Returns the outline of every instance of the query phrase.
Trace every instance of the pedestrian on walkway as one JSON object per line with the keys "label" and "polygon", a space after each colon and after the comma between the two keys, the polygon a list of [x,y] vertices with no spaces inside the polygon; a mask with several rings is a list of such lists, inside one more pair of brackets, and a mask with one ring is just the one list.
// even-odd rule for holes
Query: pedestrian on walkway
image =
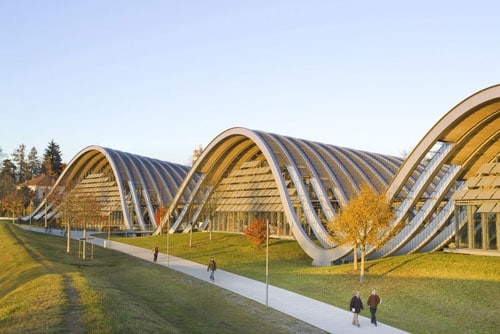
{"label": "pedestrian on walkway", "polygon": [[158,246],[155,245],[153,248],[152,252],[153,254],[153,258],[154,262],[157,262],[158,255],[159,251]]}
{"label": "pedestrian on walkway", "polygon": [[360,327],[360,325],[358,317],[360,313],[363,308],[363,304],[361,299],[360,296],[359,291],[356,291],[350,302],[350,308],[353,313],[352,325],[359,327]]}
{"label": "pedestrian on walkway", "polygon": [[215,280],[214,274],[217,269],[216,263],[213,257],[210,261],[207,268],[207,272],[211,272],[210,273],[209,277],[210,281],[214,282]]}
{"label": "pedestrian on walkway", "polygon": [[377,293],[375,289],[373,289],[367,301],[367,304],[369,307],[371,315],[371,323],[377,326],[376,315],[377,308],[380,303],[381,305],[381,300]]}

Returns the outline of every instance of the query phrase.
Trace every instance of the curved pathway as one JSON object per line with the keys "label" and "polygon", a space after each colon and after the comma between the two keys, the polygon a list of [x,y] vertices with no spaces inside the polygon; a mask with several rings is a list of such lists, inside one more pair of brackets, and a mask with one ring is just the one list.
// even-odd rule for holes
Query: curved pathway
{"label": "curved pathway", "polygon": [[[233,292],[253,300],[308,323],[331,333],[367,333],[400,334],[406,332],[379,322],[377,328],[370,324],[370,319],[363,316],[359,317],[361,328],[351,326],[352,313],[348,311],[308,297],[270,285],[266,287],[265,283],[254,280],[222,270],[217,269],[214,285]],[[205,281],[210,282],[205,264],[204,265],[169,255],[168,261],[165,253],[159,253],[157,264],[161,265]],[[153,257],[150,250],[114,241],[97,238],[93,238],[94,245],[108,248],[140,258],[146,261],[152,261]],[[74,239],[80,239],[83,234],[79,231],[72,231],[70,236]],[[35,232],[46,233],[43,228],[30,228]],[[51,234],[62,236],[61,230],[52,230]],[[29,226],[19,225],[25,229],[30,229]],[[370,313],[366,309],[364,313]]]}

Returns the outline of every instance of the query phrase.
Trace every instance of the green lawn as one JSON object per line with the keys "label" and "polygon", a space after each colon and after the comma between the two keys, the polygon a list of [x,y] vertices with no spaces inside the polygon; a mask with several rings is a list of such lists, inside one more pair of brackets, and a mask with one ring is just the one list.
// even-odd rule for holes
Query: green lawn
{"label": "green lawn", "polygon": [[[496,303],[500,298],[500,257],[471,256],[438,252],[434,253],[415,254],[370,261],[366,264],[366,276],[363,284],[359,284],[359,272],[353,270],[352,264],[329,267],[313,267],[310,260],[303,252],[295,241],[287,240],[270,240],[269,283],[323,301],[342,308],[346,308],[354,290],[361,290],[362,300],[366,300],[372,288],[377,288],[383,301],[376,316],[380,321],[413,333],[496,333],[500,327],[500,316]],[[265,249],[255,249],[242,235],[226,234],[213,234],[213,240],[209,240],[209,233],[193,233],[192,247],[189,247],[189,234],[174,234],[169,236],[169,254],[205,264],[212,256],[216,258],[219,268],[265,282]],[[155,243],[160,247],[160,252],[166,253],[166,235],[153,237],[125,238],[114,237],[113,239],[151,249]],[[369,312],[365,310],[363,314],[369,317]]]}
{"label": "green lawn", "polygon": [[[75,253],[78,248],[76,241],[72,244],[72,254],[65,254],[65,240],[59,237],[28,232],[16,228],[10,223],[0,223],[0,333],[117,333],[121,332],[218,333],[285,333],[294,332],[320,333],[318,329],[222,289],[166,268],[97,246],[94,251],[94,260],[80,261]],[[360,290],[365,302],[371,288],[379,289],[383,302],[377,314],[380,321],[413,333],[496,333],[500,325],[496,303],[500,296],[500,258],[440,253],[418,254],[368,261],[364,285],[359,283],[359,273],[353,270],[351,264],[331,267],[314,267],[295,241],[271,239],[269,277],[271,284],[303,294],[345,309],[354,290]],[[209,240],[209,233],[193,233],[193,247],[189,247],[189,234],[170,234],[170,254],[205,264],[211,256],[216,257],[219,268],[259,280],[265,281],[265,249],[257,250],[241,235],[213,234],[213,240]],[[166,253],[166,236],[113,239],[151,249],[155,243],[159,246],[161,252]]]}
{"label": "green lawn", "polygon": [[158,265],[107,249],[95,247],[93,260],[81,261],[77,256],[78,244],[74,240],[71,254],[66,254],[65,240],[59,237],[21,230],[10,223],[0,222],[0,333],[257,333],[325,333],[317,328],[213,285]]}

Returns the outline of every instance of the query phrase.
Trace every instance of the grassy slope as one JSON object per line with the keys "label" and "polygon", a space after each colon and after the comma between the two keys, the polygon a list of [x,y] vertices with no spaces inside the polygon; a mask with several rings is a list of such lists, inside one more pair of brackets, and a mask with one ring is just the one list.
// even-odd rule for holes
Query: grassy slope
{"label": "grassy slope", "polygon": [[[160,266],[100,247],[94,248],[94,260],[80,261],[76,254],[65,254],[65,242],[62,238],[20,230],[9,224],[0,222],[0,332],[5,333],[162,333],[253,333],[257,332],[268,333],[323,333],[316,328],[244,298],[204,282]],[[78,244],[74,242],[71,249],[78,250]]]}
{"label": "grassy slope", "polygon": [[[372,288],[379,290],[383,303],[377,314],[380,321],[413,333],[495,333],[500,326],[500,319],[496,303],[500,298],[500,257],[491,257],[450,254],[441,252],[409,255],[376,260],[367,262],[366,267],[367,272],[364,284],[359,284],[359,272],[353,270],[352,264],[341,265],[332,267],[312,267],[309,259],[294,241],[278,240],[270,240],[270,253],[269,278],[271,284],[300,293],[345,309],[355,289],[360,291],[365,302]],[[211,256],[215,257],[220,268],[232,272],[263,281],[265,281],[265,250],[256,250],[240,235],[214,234],[214,239],[210,242],[208,233],[193,233],[193,247],[189,247],[189,235],[178,234],[170,235],[170,254],[205,264]],[[134,238],[117,238],[117,240],[141,246],[149,249],[155,244],[159,244],[161,252],[166,252],[166,236]],[[365,308],[364,315],[369,317],[369,312]]]}

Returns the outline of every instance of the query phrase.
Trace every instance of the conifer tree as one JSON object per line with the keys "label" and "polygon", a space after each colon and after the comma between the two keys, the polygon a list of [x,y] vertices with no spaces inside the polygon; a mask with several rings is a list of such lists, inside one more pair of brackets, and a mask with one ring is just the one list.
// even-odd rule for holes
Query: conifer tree
{"label": "conifer tree", "polygon": [[36,148],[33,146],[30,151],[27,161],[27,165],[30,176],[30,178],[34,178],[40,175],[41,171],[41,163],[38,156],[38,152]]}
{"label": "conifer tree", "polygon": [[43,158],[42,172],[48,176],[57,177],[61,174],[62,170],[62,163],[61,152],[58,144],[55,143],[52,139],[45,151]]}
{"label": "conifer tree", "polygon": [[22,143],[14,152],[12,155],[13,156],[13,160],[17,166],[16,181],[18,184],[30,179],[26,157],[26,146]]}

